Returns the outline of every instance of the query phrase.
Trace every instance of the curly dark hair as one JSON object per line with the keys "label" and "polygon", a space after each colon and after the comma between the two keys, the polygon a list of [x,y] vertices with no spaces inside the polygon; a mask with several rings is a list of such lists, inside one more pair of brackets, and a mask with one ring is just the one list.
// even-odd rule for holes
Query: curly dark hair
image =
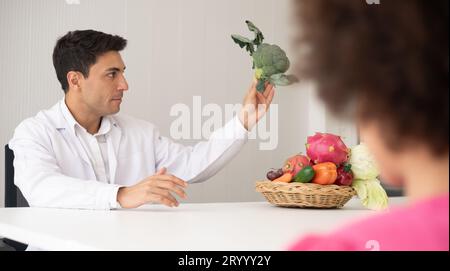
{"label": "curly dark hair", "polygon": [[127,40],[119,36],[107,34],[99,31],[91,30],[77,30],[75,31],[71,31],[58,39],[53,52],[53,64],[59,81],[64,92],[68,91],[67,73],[70,71],[77,71],[82,73],[84,77],[89,77],[89,67],[96,63],[97,57],[109,51],[122,51],[126,46]]}
{"label": "curly dark hair", "polygon": [[296,0],[294,9],[300,30],[296,40],[299,55],[297,65],[300,77],[315,82],[320,96],[335,114],[349,113],[348,108],[354,108],[357,116],[361,121],[377,120],[386,132],[386,142],[391,148],[402,147],[402,142],[419,140],[426,143],[436,155],[448,155],[449,121],[449,35],[448,31],[449,11],[449,0],[405,0],[385,1],[381,0],[379,4],[368,4],[363,0]]}

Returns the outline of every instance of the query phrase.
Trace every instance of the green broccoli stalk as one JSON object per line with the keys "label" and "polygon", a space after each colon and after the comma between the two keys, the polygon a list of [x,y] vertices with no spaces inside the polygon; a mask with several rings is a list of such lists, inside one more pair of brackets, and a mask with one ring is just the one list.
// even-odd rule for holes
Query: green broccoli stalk
{"label": "green broccoli stalk", "polygon": [[245,48],[253,59],[253,64],[252,69],[255,69],[255,77],[258,81],[256,87],[258,91],[262,92],[264,89],[267,82],[277,86],[286,86],[299,81],[294,75],[285,75],[284,73],[289,69],[290,63],[284,51],[279,46],[263,43],[264,37],[260,30],[251,22],[247,20],[245,22],[248,26],[249,30],[255,33],[255,38],[251,40],[245,37],[238,35],[233,35],[231,36],[234,42],[238,44],[241,48]]}

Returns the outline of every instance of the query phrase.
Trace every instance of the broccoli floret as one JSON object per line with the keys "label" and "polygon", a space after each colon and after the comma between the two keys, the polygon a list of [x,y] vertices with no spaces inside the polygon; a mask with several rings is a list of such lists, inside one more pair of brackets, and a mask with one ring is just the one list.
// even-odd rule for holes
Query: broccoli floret
{"label": "broccoli floret", "polygon": [[269,82],[274,85],[281,86],[289,85],[299,80],[291,75],[288,76],[284,74],[289,68],[290,64],[289,60],[284,51],[279,46],[262,43],[264,37],[260,30],[250,21],[246,21],[247,24],[250,31],[255,32],[255,39],[253,40],[237,35],[232,35],[232,38],[241,48],[245,48],[253,58],[253,69],[255,69],[255,77],[258,81],[257,86],[257,91],[263,91],[266,82]]}
{"label": "broccoli floret", "polygon": [[261,44],[253,55],[253,60],[255,64],[256,68],[263,70],[261,76],[268,78],[274,74],[285,73],[289,69],[290,63],[285,53],[278,45]]}

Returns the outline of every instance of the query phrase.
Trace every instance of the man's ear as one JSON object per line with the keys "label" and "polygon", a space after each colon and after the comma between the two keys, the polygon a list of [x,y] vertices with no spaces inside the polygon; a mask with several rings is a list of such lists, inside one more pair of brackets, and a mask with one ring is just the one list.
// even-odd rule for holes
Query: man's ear
{"label": "man's ear", "polygon": [[67,80],[69,88],[69,89],[80,90],[81,88],[81,80],[82,78],[81,73],[74,71],[69,71],[67,74]]}

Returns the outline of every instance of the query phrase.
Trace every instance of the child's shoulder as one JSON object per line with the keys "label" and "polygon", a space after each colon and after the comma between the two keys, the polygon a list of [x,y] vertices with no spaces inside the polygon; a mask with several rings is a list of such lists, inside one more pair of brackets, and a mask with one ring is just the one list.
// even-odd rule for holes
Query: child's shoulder
{"label": "child's shoulder", "polygon": [[290,249],[297,250],[442,250],[440,249],[448,250],[449,246],[449,195],[446,195],[422,201],[403,207],[396,208],[382,213],[347,225],[327,235],[309,235],[293,245]]}

